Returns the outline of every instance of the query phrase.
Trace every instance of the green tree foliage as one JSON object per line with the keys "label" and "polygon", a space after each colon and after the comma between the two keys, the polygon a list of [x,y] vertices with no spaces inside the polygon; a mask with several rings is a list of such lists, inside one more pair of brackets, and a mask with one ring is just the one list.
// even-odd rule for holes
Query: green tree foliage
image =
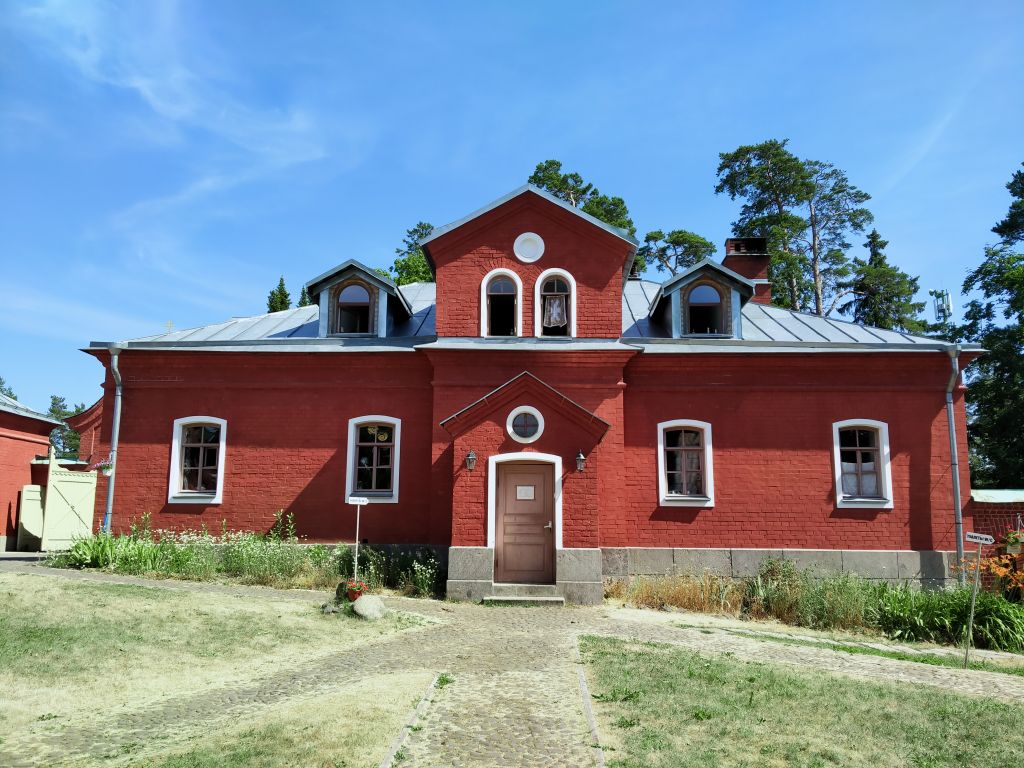
{"label": "green tree foliage", "polygon": [[868,259],[854,258],[852,278],[841,285],[844,291],[849,291],[853,297],[839,308],[842,313],[852,316],[856,323],[891,330],[919,333],[928,330],[928,324],[919,317],[926,303],[913,301],[918,289],[919,278],[913,278],[895,266],[888,263],[884,250],[889,243],[880,236],[877,230],[873,228],[863,246],[869,250]]}
{"label": "green tree foliage", "polygon": [[430,235],[433,230],[433,225],[422,221],[417,223],[414,227],[407,230],[401,246],[395,250],[397,256],[389,272],[383,272],[384,276],[393,280],[398,286],[418,282],[432,282],[434,277],[423,251],[419,244],[420,240]]}
{"label": "green tree foliage", "polygon": [[311,305],[311,300],[307,290],[304,285],[301,290],[299,299],[298,300],[297,307],[305,307]]}
{"label": "green tree foliage", "polygon": [[287,310],[291,308],[291,300],[290,295],[285,286],[285,282],[282,275],[277,286],[268,293],[267,307],[267,311],[271,313]]}
{"label": "green tree foliage", "polygon": [[733,224],[734,235],[767,237],[772,260],[770,268],[775,303],[794,309],[809,310],[826,317],[834,310],[845,294],[841,286],[851,271],[845,251],[850,245],[846,238],[850,232],[862,232],[874,217],[863,205],[871,198],[850,183],[844,172],[829,163],[800,159],[786,148],[788,141],[769,140],[759,144],[741,146],[732,152],[720,154],[715,191],[744,201],[739,218]]}
{"label": "green tree foliage", "polygon": [[[64,423],[51,431],[50,436],[50,441],[58,455],[77,454],[79,450],[80,438],[78,433]],[[82,403],[69,407],[64,397],[52,395],[50,405],[47,413],[50,417],[63,421],[68,418],[84,411],[87,407]]]}
{"label": "green tree foliage", "polygon": [[643,244],[638,251],[638,260],[641,256],[645,263],[654,265],[659,272],[668,272],[671,276],[682,272],[714,254],[716,247],[713,243],[694,233],[686,230],[675,230],[665,233],[659,229],[646,234]]}
{"label": "green tree foliage", "polygon": [[972,484],[979,487],[1019,488],[1024,478],[1024,254],[1013,247],[1024,241],[1024,175],[1017,170],[1007,186],[1012,196],[1009,214],[992,229],[1002,238],[999,244],[986,247],[983,262],[967,276],[963,285],[964,293],[977,291],[981,294],[967,303],[964,314],[964,323],[957,328],[957,338],[979,344],[988,351],[970,366],[967,399],[971,453]]}
{"label": "green tree foliage", "polygon": [[5,381],[1,375],[0,377],[0,393],[12,399],[17,400],[17,397],[12,388]]}
{"label": "green tree foliage", "polygon": [[[576,208],[604,222],[627,232],[631,236],[635,236],[636,228],[623,198],[602,194],[593,184],[586,182],[579,173],[562,173],[562,163],[557,160],[546,160],[538,164],[527,181],[531,184],[545,190]],[[646,263],[642,254],[638,251],[633,267],[635,272],[640,273],[646,269]]]}

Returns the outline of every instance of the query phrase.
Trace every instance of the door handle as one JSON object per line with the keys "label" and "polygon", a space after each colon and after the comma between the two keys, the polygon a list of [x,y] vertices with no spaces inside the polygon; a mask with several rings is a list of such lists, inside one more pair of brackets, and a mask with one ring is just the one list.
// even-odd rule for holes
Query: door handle
{"label": "door handle", "polygon": [[553,526],[552,521],[550,521],[543,527],[546,529],[552,529]]}

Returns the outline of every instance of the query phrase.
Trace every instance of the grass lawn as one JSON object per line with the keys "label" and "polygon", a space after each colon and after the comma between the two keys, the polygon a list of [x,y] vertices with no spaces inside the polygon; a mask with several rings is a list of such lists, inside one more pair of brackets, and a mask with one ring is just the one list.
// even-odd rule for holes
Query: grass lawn
{"label": "grass lawn", "polygon": [[609,765],[631,768],[641,766],[777,766],[866,768],[908,766],[932,768],[1017,764],[1024,753],[1024,706],[946,693],[929,688],[861,682],[813,671],[798,671],[765,664],[742,662],[726,657],[707,657],[672,646],[630,643],[614,639],[586,637],[580,645],[588,670],[602,742],[608,749]]}
{"label": "grass lawn", "polygon": [[[342,615],[322,615],[315,604],[267,596],[247,597],[78,581],[47,576],[0,574],[0,764],[7,764],[3,753],[49,766],[59,761],[47,749],[61,748],[59,764],[87,765],[97,761],[77,758],[75,743],[60,745],[61,736],[96,728],[120,714],[219,687],[245,687],[289,668],[314,668],[319,660],[419,625],[414,617],[392,614],[375,624]],[[312,701],[289,700],[286,694],[272,706],[256,707],[242,730],[210,728],[209,723],[178,721],[159,729],[160,739],[122,746],[118,755],[99,761],[103,765],[139,764],[148,766],[277,765],[376,765],[430,678],[424,674],[382,678],[361,693],[339,687]],[[306,759],[311,749],[338,755],[338,760],[312,762]],[[364,703],[378,720],[369,730],[357,709]]]}

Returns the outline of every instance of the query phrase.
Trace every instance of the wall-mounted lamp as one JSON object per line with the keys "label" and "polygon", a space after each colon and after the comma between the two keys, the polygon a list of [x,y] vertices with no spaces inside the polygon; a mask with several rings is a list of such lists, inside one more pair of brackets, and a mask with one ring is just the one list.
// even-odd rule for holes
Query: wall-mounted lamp
{"label": "wall-mounted lamp", "polygon": [[465,461],[466,467],[468,471],[472,471],[475,469],[477,461],[477,457],[474,451],[471,449],[466,456]]}
{"label": "wall-mounted lamp", "polygon": [[576,467],[578,472],[583,472],[585,468],[586,458],[581,449],[575,457],[576,463]]}

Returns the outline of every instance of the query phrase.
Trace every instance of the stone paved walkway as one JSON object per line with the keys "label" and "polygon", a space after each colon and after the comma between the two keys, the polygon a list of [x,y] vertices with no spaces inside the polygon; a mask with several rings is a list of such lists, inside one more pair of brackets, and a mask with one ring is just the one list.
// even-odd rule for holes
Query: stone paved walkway
{"label": "stone paved walkway", "polygon": [[[39,744],[37,754],[70,754],[98,756],[115,752],[119,745],[151,741],[167,728],[203,727],[208,730],[239,721],[268,706],[302,697],[312,697],[373,675],[416,670],[447,673],[453,681],[436,692],[419,725],[404,744],[402,766],[591,766],[597,759],[583,709],[575,651],[580,634],[608,635],[633,640],[671,643],[708,654],[730,653],[738,659],[784,664],[877,681],[896,681],[933,686],[961,693],[1024,702],[1024,677],[913,664],[879,657],[850,655],[821,648],[782,645],[729,633],[675,627],[680,615],[607,608],[498,608],[389,597],[391,607],[435,620],[423,629],[393,635],[371,645],[308,662],[300,661],[256,682],[195,692],[109,717],[103,729],[81,727],[63,730],[54,744]],[[199,592],[268,595],[264,588],[142,579],[47,569],[33,565],[0,562],[0,572],[23,572],[69,578],[138,584]],[[273,597],[322,602],[324,593],[273,591]]]}

